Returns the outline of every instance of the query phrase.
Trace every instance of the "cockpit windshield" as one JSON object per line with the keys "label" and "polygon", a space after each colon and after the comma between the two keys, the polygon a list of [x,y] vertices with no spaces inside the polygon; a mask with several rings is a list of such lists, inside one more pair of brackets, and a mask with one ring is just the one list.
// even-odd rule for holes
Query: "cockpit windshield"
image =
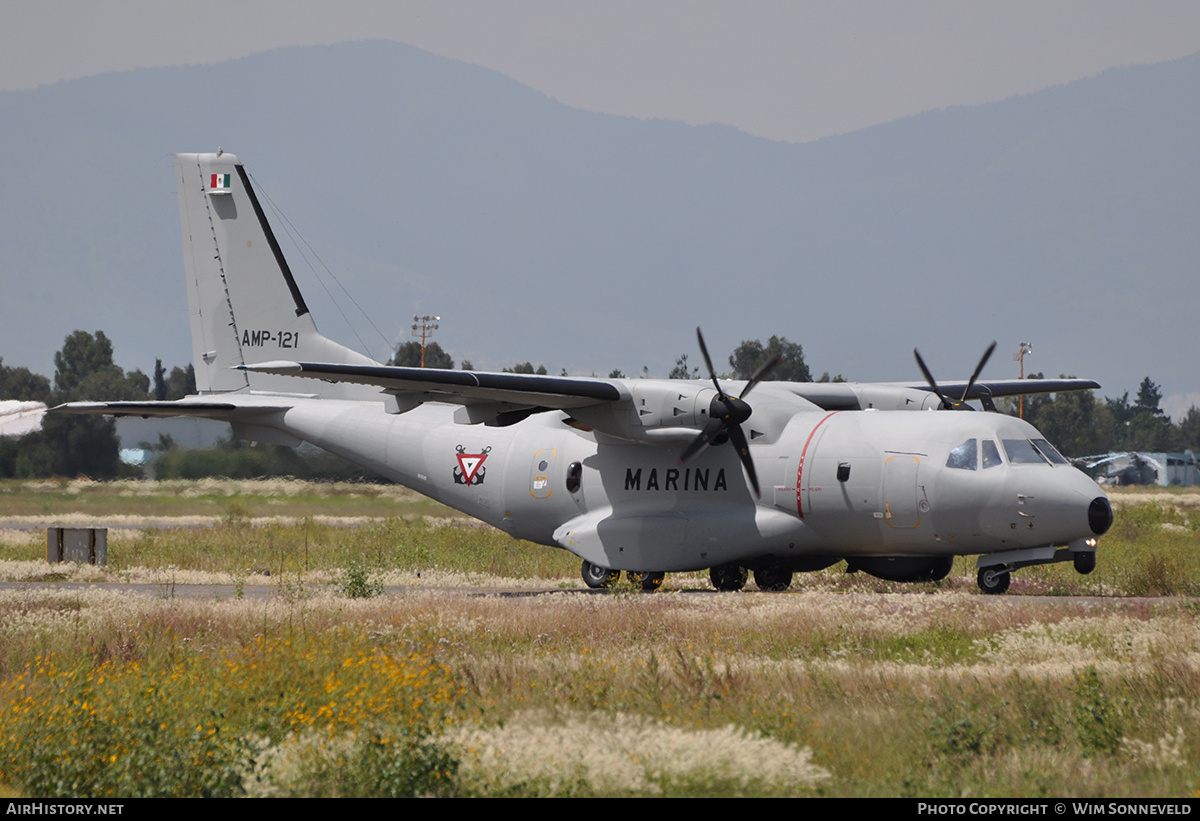
{"label": "cockpit windshield", "polygon": [[982,466],[985,470],[989,468],[1000,466],[1002,462],[996,442],[990,439],[985,439],[982,445]]}
{"label": "cockpit windshield", "polygon": [[[1032,441],[1025,439],[1003,439],[1002,443],[1010,464],[1049,464],[1053,461]],[[1046,443],[1046,449],[1053,450],[1048,443]]]}
{"label": "cockpit windshield", "polygon": [[951,451],[946,464],[948,468],[971,470],[976,470],[977,458],[977,448],[975,439],[968,439]]}
{"label": "cockpit windshield", "polygon": [[1064,457],[1045,439],[1033,439],[1032,442],[1035,448],[1053,464],[1069,464],[1069,461]]}
{"label": "cockpit windshield", "polygon": [[[986,470],[1004,464],[996,440],[984,439],[980,448],[980,441],[973,438],[965,441],[951,450],[946,463],[947,468],[973,471],[980,469]],[[1010,464],[1070,464],[1046,439],[1003,439],[1002,444]]]}

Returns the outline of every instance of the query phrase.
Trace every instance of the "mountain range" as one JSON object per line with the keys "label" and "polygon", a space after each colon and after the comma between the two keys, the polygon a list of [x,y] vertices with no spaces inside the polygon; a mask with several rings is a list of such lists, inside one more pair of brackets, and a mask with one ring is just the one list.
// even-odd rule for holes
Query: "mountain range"
{"label": "mountain range", "polygon": [[1195,356],[1200,288],[1200,54],[1163,64],[1113,69],[1084,80],[986,105],[932,111],[804,145],[770,141],[724,126],[619,117],[573,109],[498,73],[385,40],[329,46],[289,47],[223,63],[126,71],[0,94],[0,142],[9,157],[0,205],[0,358],[51,375],[53,354],[75,328],[106,331],[124,368],[185,364],[190,356],[172,153],[223,150],[237,153],[271,207],[268,212],[322,332],[380,358],[409,337],[413,313],[442,316],[435,339],[457,360],[493,370],[527,360],[556,372],[665,376],[681,353],[700,364],[694,328],[701,325],[718,367],[741,340],[779,335],[802,344],[810,368],[864,381],[920,379],[911,349],[918,346],[938,377],[965,378],[992,339],[1001,342],[987,375],[1013,377],[1019,340],[1034,344],[1025,369],[1095,378],[1115,397],[1150,375],[1168,395],[1200,392]]}

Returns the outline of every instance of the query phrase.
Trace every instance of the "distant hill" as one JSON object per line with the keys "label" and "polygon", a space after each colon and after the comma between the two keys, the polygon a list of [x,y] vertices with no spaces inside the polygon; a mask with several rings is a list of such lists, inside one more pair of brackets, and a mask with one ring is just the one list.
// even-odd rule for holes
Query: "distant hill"
{"label": "distant hill", "polygon": [[[4,296],[0,348],[5,363],[53,374],[52,354],[74,328],[106,330],[125,368],[183,364],[190,357],[172,157],[175,151],[231,150],[392,342],[405,340],[413,312],[442,314],[437,340],[455,357],[484,370],[529,360],[555,371],[666,374],[681,352],[698,362],[693,328],[700,325],[719,360],[741,340],[779,334],[803,344],[810,367],[865,380],[919,377],[910,350],[918,345],[938,375],[965,377],[988,341],[1001,340],[989,375],[1016,373],[1006,354],[1022,339],[1035,343],[1030,369],[1093,376],[1114,396],[1149,374],[1170,393],[1200,390],[1195,354],[1200,287],[1200,55],[1158,65],[1110,70],[1090,79],[988,105],[932,111],[854,133],[799,145],[768,141],[725,127],[617,117],[575,110],[496,73],[389,41],[282,49],[215,65],[135,70],[0,94],[0,142],[10,157],[0,207]],[[299,254],[285,239],[283,244],[323,331],[350,344],[358,343]],[[313,263],[376,357],[387,356],[383,344],[317,263]]]}

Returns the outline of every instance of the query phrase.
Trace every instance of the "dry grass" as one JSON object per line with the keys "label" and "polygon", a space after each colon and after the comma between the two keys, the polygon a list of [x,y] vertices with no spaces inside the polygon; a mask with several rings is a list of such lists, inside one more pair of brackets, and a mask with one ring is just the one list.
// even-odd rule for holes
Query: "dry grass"
{"label": "dry grass", "polygon": [[[453,697],[423,724],[413,754],[448,779],[420,782],[417,793],[462,795],[1195,796],[1200,780],[1200,607],[1191,598],[1130,599],[1112,596],[1159,586],[1174,594],[1196,589],[1197,519],[1187,505],[1158,500],[1119,507],[1117,525],[1101,547],[1101,567],[1087,578],[1060,567],[1022,570],[1005,598],[978,595],[968,561],[941,585],[899,585],[831,572],[801,576],[787,594],[712,594],[701,574],[675,574],[659,595],[584,593],[576,559],[561,551],[517,543],[490,529],[431,526],[425,518],[379,520],[358,528],[332,527],[311,518],[253,526],[245,505],[224,510],[214,528],[110,532],[111,568],[52,568],[22,553],[41,549],[42,533],[6,534],[0,541],[0,577],[19,580],[61,570],[74,581],[154,580],[163,586],[158,597],[94,588],[73,591],[33,583],[0,592],[0,733],[7,732],[6,756],[23,751],[15,688],[35,684],[28,671],[53,655],[62,669],[115,682],[191,681],[176,706],[237,741],[255,765],[219,783],[266,795],[388,794],[400,781],[374,778],[404,757],[382,712],[353,727],[246,723],[266,703],[257,674],[219,677],[214,659],[235,659],[268,641],[277,671],[294,680],[362,658],[414,658],[415,669],[442,670]],[[172,598],[166,579],[268,585],[274,596],[215,600]],[[392,587],[383,597],[347,598],[342,573],[355,562]],[[297,690],[294,703],[350,712],[352,699],[313,700],[333,679],[325,678]],[[192,750],[193,740],[167,720],[152,739],[155,750]],[[511,597],[453,589],[460,586],[563,588],[554,594]],[[395,669],[359,664],[361,692],[384,689]],[[0,780],[33,789],[12,763],[0,767]],[[127,699],[119,687],[103,696],[106,706]],[[1103,597],[1021,595],[1083,592]]]}
{"label": "dry grass", "polygon": [[363,483],[320,483],[283,478],[255,480],[212,479],[196,480],[132,480],[97,482],[86,479],[60,480],[0,480],[0,526],[61,524],[86,526],[145,527],[211,525],[227,515],[231,509],[251,520],[280,521],[314,515],[349,522],[399,516],[424,516],[461,520],[467,517],[399,485],[379,485]]}
{"label": "dry grass", "polygon": [[1200,507],[1200,487],[1175,487],[1165,488],[1155,485],[1150,486],[1106,487],[1106,491],[1115,510],[1143,504],[1168,504],[1183,509],[1192,509]]}
{"label": "dry grass", "polygon": [[[327,589],[260,600],[203,601],[33,587],[0,593],[0,670],[10,683],[51,653],[72,668],[94,670],[117,661],[171,674],[194,658],[222,658],[270,640],[279,666],[296,665],[297,678],[313,645],[348,658],[370,647],[406,657],[418,649],[454,682],[455,696],[439,739],[454,744],[461,767],[456,794],[655,795],[1191,795],[1200,775],[1200,637],[1194,605],[1174,600],[1096,604],[1074,600],[1006,600],[970,594],[563,594],[508,598],[432,589],[354,601]],[[273,768],[271,794],[304,794],[289,762],[313,745],[313,736],[281,734],[261,761]],[[196,682],[196,692],[223,693],[197,712],[244,700],[237,676]],[[320,749],[354,749],[356,734],[321,730]],[[604,762],[642,750],[630,768],[613,770]]]}

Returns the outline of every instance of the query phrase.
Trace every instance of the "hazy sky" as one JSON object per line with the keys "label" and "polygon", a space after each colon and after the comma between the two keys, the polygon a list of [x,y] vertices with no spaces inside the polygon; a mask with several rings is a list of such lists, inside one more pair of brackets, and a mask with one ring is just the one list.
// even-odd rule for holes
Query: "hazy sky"
{"label": "hazy sky", "polygon": [[[846,132],[935,108],[992,101],[1087,77],[1112,67],[1170,60],[1200,51],[1200,2],[1189,0],[1114,2],[1107,0],[865,0],[766,2],[759,0],[674,2],[594,0],[345,0],[336,4],[314,0],[187,0],[0,0],[0,90],[24,89],[68,79],[139,67],[216,62],[288,45],[315,45],[370,38],[390,39],[494,69],[570,105],[604,113],[730,124],[755,135],[798,142]],[[1200,399],[1195,393],[1168,397],[1174,415]]]}
{"label": "hazy sky", "polygon": [[313,0],[212,2],[159,0],[0,0],[0,89],[19,89],[76,77],[146,66],[214,62],[287,45],[313,45],[368,38],[392,39],[496,70],[571,105],[605,113],[731,124],[753,134],[790,141],[807,141],[947,105],[983,103],[1086,77],[1110,67],[1171,60],[1200,50],[1200,4],[1192,0],[1109,2],[1102,0],[1018,0],[778,2],[695,0],[690,2],[525,0],[481,2],[474,0],[346,0],[335,4]]}

